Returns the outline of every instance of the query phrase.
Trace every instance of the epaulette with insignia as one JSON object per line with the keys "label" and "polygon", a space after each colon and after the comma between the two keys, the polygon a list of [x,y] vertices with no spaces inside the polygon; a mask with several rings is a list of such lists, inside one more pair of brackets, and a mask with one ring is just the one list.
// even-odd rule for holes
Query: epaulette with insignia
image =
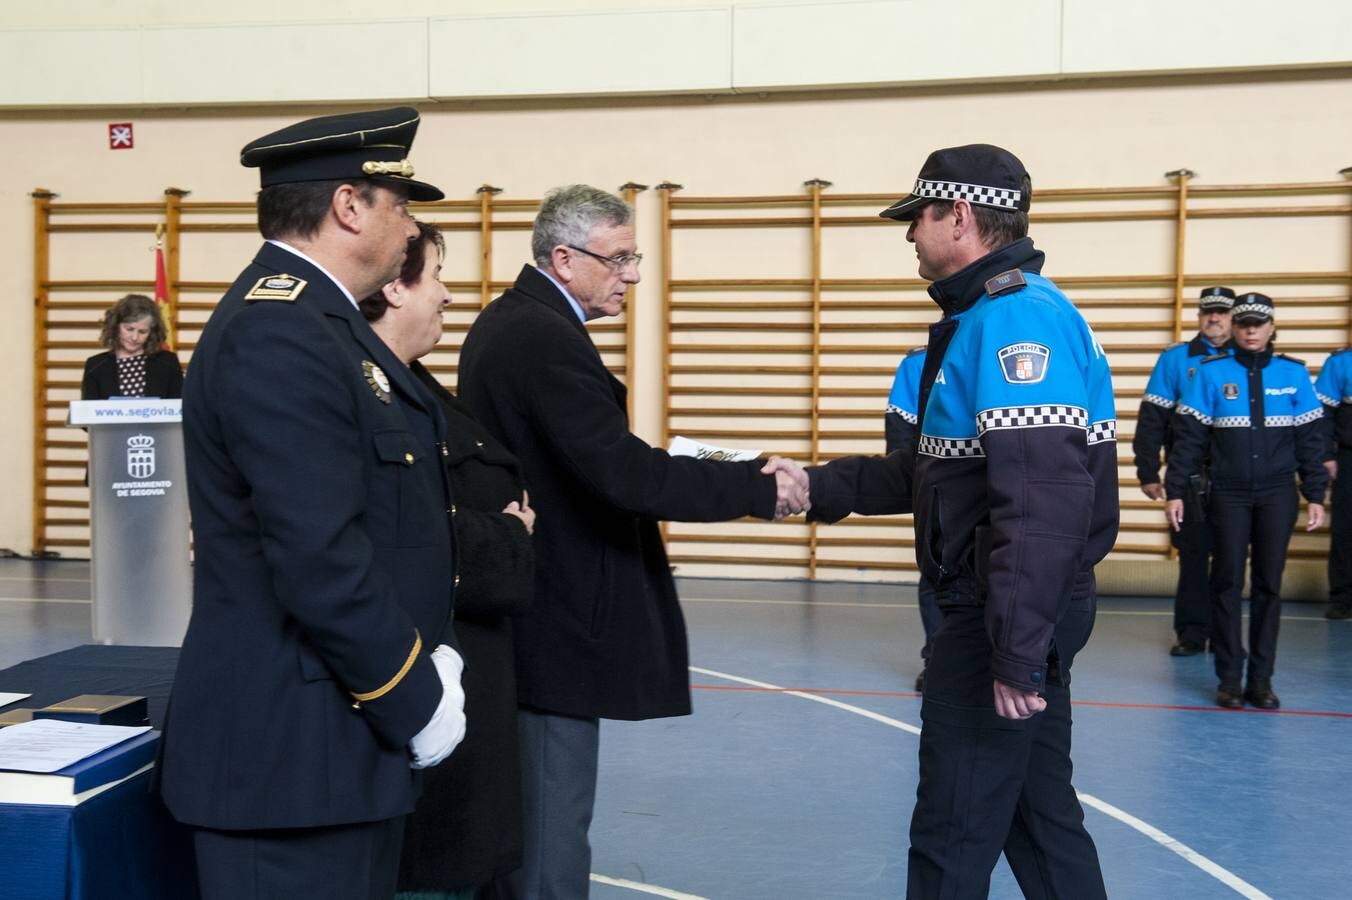
{"label": "epaulette with insignia", "polygon": [[913,356],[919,353],[925,352],[927,350],[927,346],[920,346],[911,349],[907,351],[905,355],[908,357]]}
{"label": "epaulette with insignia", "polygon": [[1230,358],[1230,355],[1226,353],[1220,353],[1205,357],[1201,361],[1203,364]]}
{"label": "epaulette with insignia", "polygon": [[1026,287],[1026,281],[1020,269],[1010,269],[995,276],[985,282],[985,289],[988,296],[995,297]]}
{"label": "epaulette with insignia", "polygon": [[1342,354],[1347,352],[1352,349],[1352,347],[1343,347],[1330,353],[1330,356],[1334,356]]}
{"label": "epaulette with insignia", "polygon": [[1281,353],[1277,353],[1274,357],[1281,359],[1303,366],[1307,365],[1304,360]]}
{"label": "epaulette with insignia", "polygon": [[1175,349],[1184,346],[1189,342],[1185,341],[1178,341],[1169,344],[1164,348],[1166,351]]}
{"label": "epaulette with insignia", "polygon": [[244,300],[251,302],[260,301],[271,301],[292,302],[296,300],[308,284],[306,280],[285,274],[279,274],[264,277],[258,280],[255,284],[244,296]]}

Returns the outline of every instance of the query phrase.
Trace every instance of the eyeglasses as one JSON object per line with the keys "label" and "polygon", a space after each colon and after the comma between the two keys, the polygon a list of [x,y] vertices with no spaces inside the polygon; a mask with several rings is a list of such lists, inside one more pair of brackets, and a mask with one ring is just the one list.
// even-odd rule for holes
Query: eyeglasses
{"label": "eyeglasses", "polygon": [[598,254],[581,247],[569,244],[565,246],[572,250],[582,253],[599,261],[615,272],[620,272],[632,264],[636,268],[640,265],[643,258],[643,253],[626,254],[609,257]]}

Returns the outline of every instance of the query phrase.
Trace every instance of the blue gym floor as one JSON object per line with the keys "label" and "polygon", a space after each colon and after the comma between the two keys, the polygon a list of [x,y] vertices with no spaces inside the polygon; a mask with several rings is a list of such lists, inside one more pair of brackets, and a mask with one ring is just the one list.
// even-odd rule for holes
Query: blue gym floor
{"label": "blue gym floor", "polygon": [[[906,833],[915,790],[919,700],[912,692],[922,642],[914,588],[897,586],[688,580],[680,582],[690,632],[696,714],[688,718],[603,725],[600,782],[593,832],[593,897],[604,900],[647,896],[827,900],[900,897],[904,893]],[[1284,611],[1275,684],[1284,704],[1280,712],[1222,711],[1211,705],[1215,682],[1209,657],[1170,658],[1171,608],[1166,599],[1102,599],[1096,633],[1074,666],[1076,784],[1086,804],[1086,824],[1098,845],[1110,898],[1352,898],[1352,788],[1346,775],[1352,739],[1352,622],[1326,622],[1321,606],[1292,603]],[[90,641],[87,568],[85,563],[0,561],[0,667]],[[993,876],[991,898],[1022,896],[1003,862]]]}

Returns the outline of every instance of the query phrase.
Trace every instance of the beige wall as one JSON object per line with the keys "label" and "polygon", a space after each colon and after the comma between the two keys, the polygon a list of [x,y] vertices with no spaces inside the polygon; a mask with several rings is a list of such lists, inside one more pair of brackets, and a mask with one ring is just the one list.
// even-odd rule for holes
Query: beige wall
{"label": "beige wall", "polygon": [[[1162,172],[1184,166],[1198,171],[1197,184],[1338,180],[1338,170],[1352,163],[1352,79],[1341,71],[1321,77],[1240,78],[882,92],[863,95],[806,95],[795,98],[501,104],[494,107],[428,105],[414,156],[420,175],[442,186],[450,197],[470,197],[484,181],[506,188],[503,197],[533,197],[559,182],[584,181],[613,188],[630,179],[649,184],[670,178],[696,194],[795,193],[806,178],[831,179],[834,192],[905,191],[929,148],[981,139],[1000,143],[1020,153],[1041,187],[1163,184]],[[0,546],[26,551],[30,545],[32,282],[31,188],[46,186],[70,201],[157,201],[167,185],[192,189],[194,200],[248,200],[254,188],[254,174],[237,166],[237,149],[252,138],[315,109],[279,113],[9,114],[0,118],[0,141],[9,164],[0,169],[0,235],[7,257],[0,271],[0,294],[9,298],[0,332],[0,350],[14,365],[12,388],[0,396],[0,415],[8,425],[0,462],[9,477],[0,483]],[[1346,220],[1322,219],[1296,226],[1231,226],[1225,260],[1199,246],[1196,269],[1226,264],[1280,270],[1297,257],[1302,265],[1345,268],[1352,239]],[[1105,270],[1169,271],[1170,243],[1129,229],[1098,246],[1075,233],[1049,228],[1033,234],[1050,251],[1050,271],[1091,269],[1100,256]],[[660,371],[656,314],[658,261],[652,254],[638,295],[637,429],[648,437],[657,433]],[[122,238],[58,248],[61,278],[88,274],[148,277],[148,238]],[[874,232],[859,264],[882,276],[911,277],[915,261],[899,230]],[[228,278],[246,262],[252,239],[221,243],[214,277]],[[105,124],[124,119],[137,123],[136,150],[108,151]],[[655,251],[658,201],[650,192],[640,198],[640,227],[648,253]],[[476,277],[475,247],[462,242],[447,267],[449,279]],[[525,242],[509,238],[496,275],[507,278],[524,258]],[[774,236],[766,236],[762,266],[778,269]],[[715,243],[704,250],[710,272],[726,266]],[[801,248],[789,264],[802,266]]]}

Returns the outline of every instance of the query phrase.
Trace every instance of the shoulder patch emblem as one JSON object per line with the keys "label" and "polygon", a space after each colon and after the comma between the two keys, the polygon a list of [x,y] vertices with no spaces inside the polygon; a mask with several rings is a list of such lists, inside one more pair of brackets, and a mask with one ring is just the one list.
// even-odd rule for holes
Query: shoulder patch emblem
{"label": "shoulder patch emblem", "polygon": [[259,279],[251,289],[243,296],[246,301],[271,301],[292,302],[296,300],[308,284],[306,280],[285,274],[278,274]]}
{"label": "shoulder patch emblem", "polygon": [[378,398],[386,404],[391,404],[390,385],[388,377],[380,367],[370,360],[363,360],[361,365],[366,380]]}
{"label": "shoulder patch emblem", "polygon": [[985,289],[987,294],[993,298],[1009,292],[1020,289],[1026,286],[1026,281],[1020,269],[1011,269],[996,275],[985,282]]}
{"label": "shoulder patch emblem", "polygon": [[1051,349],[1044,345],[1030,342],[1007,345],[996,352],[1005,380],[1012,384],[1032,384],[1041,382],[1045,378]]}
{"label": "shoulder patch emblem", "polygon": [[1239,396],[1239,389],[1237,383],[1227,383],[1223,385],[1223,394],[1225,399],[1230,400],[1236,400]]}

